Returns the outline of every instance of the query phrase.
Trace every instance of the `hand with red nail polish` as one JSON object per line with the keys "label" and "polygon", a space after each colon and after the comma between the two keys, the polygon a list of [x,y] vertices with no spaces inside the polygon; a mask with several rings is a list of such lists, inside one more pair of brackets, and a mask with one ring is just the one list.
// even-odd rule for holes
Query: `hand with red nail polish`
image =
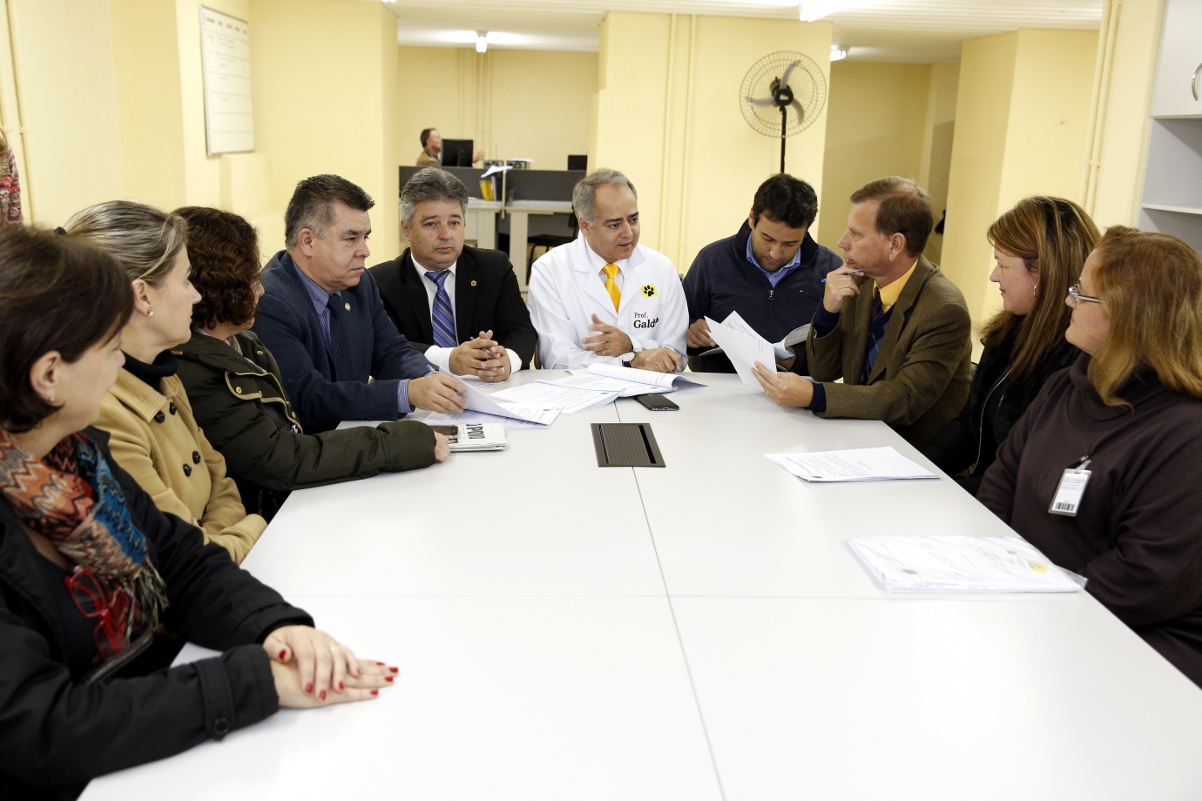
{"label": "hand with red nail polish", "polygon": [[271,632],[262,645],[269,655],[280,705],[284,707],[309,707],[355,700],[365,700],[375,695],[371,691],[392,682],[392,677],[385,679],[386,673],[398,671],[379,662],[358,659],[350,649],[340,644],[326,633],[308,626],[285,626]]}

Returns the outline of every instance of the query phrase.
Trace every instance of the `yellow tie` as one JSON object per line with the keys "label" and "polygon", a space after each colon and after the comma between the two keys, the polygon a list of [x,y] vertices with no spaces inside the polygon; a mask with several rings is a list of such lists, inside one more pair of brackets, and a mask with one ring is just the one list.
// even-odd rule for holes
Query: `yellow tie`
{"label": "yellow tie", "polygon": [[606,264],[603,270],[607,277],[605,287],[613,302],[616,311],[618,310],[620,298],[620,292],[615,281],[615,277],[619,269],[617,265],[612,264]]}

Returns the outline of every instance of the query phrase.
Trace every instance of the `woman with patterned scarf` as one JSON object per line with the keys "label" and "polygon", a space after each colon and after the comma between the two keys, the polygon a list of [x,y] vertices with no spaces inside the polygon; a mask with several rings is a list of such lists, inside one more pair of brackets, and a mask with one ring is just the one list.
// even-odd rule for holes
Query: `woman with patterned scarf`
{"label": "woman with patterned scarf", "polygon": [[[201,529],[161,512],[137,483],[110,458],[105,433],[89,427],[122,362],[120,334],[134,307],[128,277],[108,255],[62,236],[15,227],[0,231],[0,654],[0,798],[74,798],[91,777],[166,757],[268,717],[280,707],[310,707],[371,698],[394,677],[395,669],[362,659],[313,626],[308,615],[237,567],[219,544],[205,544]],[[221,656],[162,671],[172,656],[155,636],[160,624],[189,641],[225,652]]]}

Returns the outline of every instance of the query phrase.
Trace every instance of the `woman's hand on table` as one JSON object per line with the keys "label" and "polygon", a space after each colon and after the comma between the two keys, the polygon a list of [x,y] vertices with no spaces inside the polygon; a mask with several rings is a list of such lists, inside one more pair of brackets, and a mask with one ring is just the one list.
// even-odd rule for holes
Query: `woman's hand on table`
{"label": "woman's hand on table", "polygon": [[263,646],[270,658],[275,687],[282,707],[307,708],[350,701],[369,700],[377,694],[379,689],[392,683],[398,669],[375,661],[358,659],[350,649],[340,644],[326,633],[308,626],[286,626],[275,630],[264,641]]}

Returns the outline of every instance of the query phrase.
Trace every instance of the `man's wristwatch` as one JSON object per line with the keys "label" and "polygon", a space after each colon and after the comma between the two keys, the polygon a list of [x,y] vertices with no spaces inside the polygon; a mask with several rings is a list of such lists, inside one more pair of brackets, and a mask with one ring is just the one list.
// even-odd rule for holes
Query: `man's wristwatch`
{"label": "man's wristwatch", "polygon": [[625,367],[631,367],[634,359],[636,355],[633,351],[620,357],[621,361],[621,365]]}

